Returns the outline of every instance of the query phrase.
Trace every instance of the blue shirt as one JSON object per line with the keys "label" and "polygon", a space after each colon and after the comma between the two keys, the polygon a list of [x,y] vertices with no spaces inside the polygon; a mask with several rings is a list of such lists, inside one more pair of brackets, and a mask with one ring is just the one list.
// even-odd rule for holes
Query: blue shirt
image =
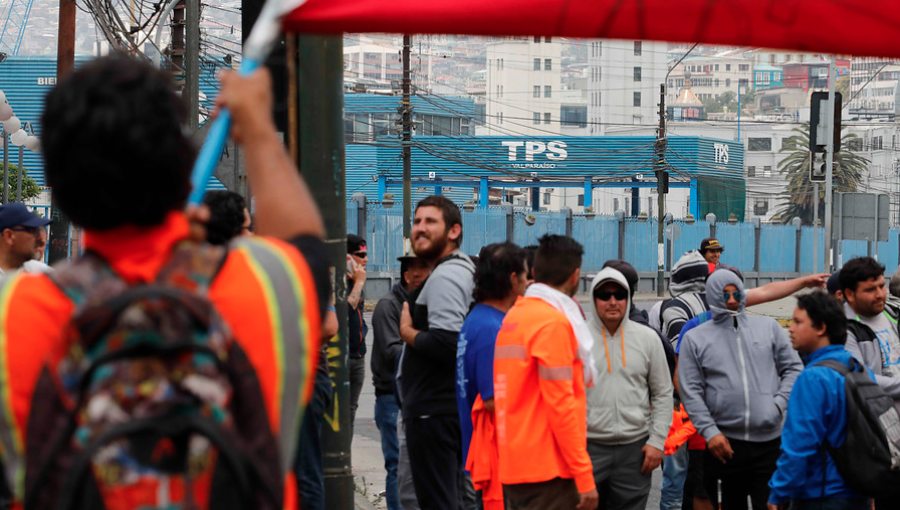
{"label": "blue shirt", "polygon": [[493,399],[493,365],[495,344],[505,313],[489,305],[477,304],[467,316],[460,331],[457,352],[456,388],[462,438],[464,464],[466,459],[473,432],[471,413],[476,398],[480,394],[483,400]]}
{"label": "blue shirt", "polygon": [[682,340],[687,332],[712,318],[712,312],[709,310],[692,318],[684,324],[679,334],[675,348],[674,353],[679,355]]}
{"label": "blue shirt", "polygon": [[[790,397],[783,430],[781,446],[782,453],[777,463],[777,469],[769,483],[771,489],[769,501],[773,504],[780,504],[792,499],[801,500],[821,498],[823,491],[823,446],[826,440],[830,445],[841,446],[846,436],[847,420],[844,376],[830,368],[810,365],[825,359],[833,359],[848,364],[851,354],[841,345],[832,345],[817,350],[806,357],[807,366],[796,379]],[[852,499],[865,497],[846,485],[831,457],[826,456],[824,494],[826,498],[845,498]],[[871,370],[868,375],[875,381]]]}

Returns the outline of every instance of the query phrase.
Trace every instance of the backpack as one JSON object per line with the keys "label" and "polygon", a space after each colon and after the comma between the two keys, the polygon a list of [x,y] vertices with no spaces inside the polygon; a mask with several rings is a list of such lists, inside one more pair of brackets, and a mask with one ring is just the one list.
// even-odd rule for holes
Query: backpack
{"label": "backpack", "polygon": [[851,368],[839,361],[831,359],[822,360],[814,365],[830,368],[842,374],[845,378],[847,425],[846,439],[836,448],[826,442],[825,449],[832,457],[840,474],[849,486],[864,495],[877,498],[895,498],[900,495],[900,417],[894,407],[892,399],[870,378],[864,364],[850,357]]}
{"label": "backpack", "polygon": [[34,390],[27,434],[25,489],[25,509],[200,509],[282,509],[283,487],[278,444],[270,428],[259,381],[252,365],[205,294],[227,255],[227,249],[184,241],[177,244],[153,283],[128,286],[101,257],[89,251],[50,277],[75,305],[62,352],[53,353],[44,367]]}

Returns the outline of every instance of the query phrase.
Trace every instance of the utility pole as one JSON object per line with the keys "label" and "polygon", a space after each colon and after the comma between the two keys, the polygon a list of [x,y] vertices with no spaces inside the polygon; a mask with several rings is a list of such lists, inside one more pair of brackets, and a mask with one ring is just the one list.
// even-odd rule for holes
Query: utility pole
{"label": "utility pole", "polygon": [[186,7],[185,0],[180,0],[173,9],[172,34],[172,45],[170,57],[173,67],[172,71],[173,75],[176,79],[184,77],[185,65],[184,66],[185,48],[185,21]]}
{"label": "utility pole", "polygon": [[22,183],[25,174],[24,169],[24,165],[23,161],[24,155],[24,145],[20,145],[18,152],[17,184],[16,189],[16,201],[21,202],[22,200]]}
{"label": "utility pole", "polygon": [[826,145],[826,171],[825,194],[825,241],[823,272],[832,273],[832,252],[833,181],[834,143],[835,81],[835,63],[833,55],[829,64],[828,97],[827,111],[825,116],[827,120]]}
{"label": "utility pole", "polygon": [[[348,318],[346,264],[346,227],[345,160],[343,122],[343,57],[341,36],[298,36],[297,47],[299,58],[297,69],[299,92],[297,113],[298,123],[299,158],[297,162],[320,210],[326,226],[326,245],[334,290],[334,303],[339,325],[339,334],[328,341],[329,370],[335,394],[332,404],[326,411],[322,432],[323,460],[326,507],[330,510],[352,510],[354,506],[354,487],[351,463],[351,442],[349,376],[347,363],[348,341]],[[287,58],[298,58],[291,54]]]}
{"label": "utility pole", "polygon": [[[57,83],[74,70],[74,61],[76,26],[76,5],[74,0],[60,0],[58,32]],[[50,264],[67,259],[69,252],[69,221],[66,215],[54,204],[50,216],[54,221],[50,227],[48,243],[49,247],[48,260]],[[6,185],[3,190],[6,192]]]}
{"label": "utility pole", "polygon": [[412,220],[411,193],[411,148],[412,114],[410,74],[410,57],[411,35],[404,35],[403,43],[402,58],[403,73],[402,78],[402,98],[401,105],[402,137],[403,177],[403,221],[404,255],[411,244],[411,224]]}
{"label": "utility pole", "polygon": [[[200,38],[199,26],[200,22],[200,10],[199,6],[200,0],[185,0],[182,12],[185,18],[186,32],[186,38],[184,42],[184,79],[183,98],[187,113],[188,119],[186,126],[191,134],[195,133],[199,127],[199,60]],[[185,32],[185,25],[180,29]]]}
{"label": "utility pole", "polygon": [[658,251],[657,296],[662,297],[664,293],[664,281],[665,261],[664,238],[665,198],[668,191],[668,175],[665,169],[666,165],[665,153],[667,143],[665,118],[666,114],[665,99],[665,83],[660,83],[659,115],[659,126],[656,144],[657,158],[657,167],[656,172],[658,200],[658,231],[657,235]]}
{"label": "utility pole", "polygon": [[819,182],[814,182],[814,195],[813,204],[814,204],[813,219],[813,273],[818,273],[818,216],[819,194]]}

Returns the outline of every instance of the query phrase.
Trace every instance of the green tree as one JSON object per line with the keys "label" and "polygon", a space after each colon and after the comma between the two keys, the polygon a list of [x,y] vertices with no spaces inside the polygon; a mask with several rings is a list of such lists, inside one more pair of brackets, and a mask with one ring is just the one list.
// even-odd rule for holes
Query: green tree
{"label": "green tree", "polygon": [[[811,225],[813,221],[814,183],[809,180],[810,168],[809,133],[809,124],[805,123],[802,127],[792,129],[795,134],[784,140],[783,145],[779,152],[789,154],[778,166],[779,173],[786,174],[788,188],[781,196],[789,202],[776,212],[785,223],[798,216],[803,224]],[[849,148],[853,140],[859,140],[858,136],[851,134],[844,134],[841,140],[841,151],[836,153],[834,160],[836,164],[833,176],[834,192],[856,192],[863,172],[867,171],[869,160],[852,152]],[[819,218],[824,220],[825,183],[819,183]]]}
{"label": "green tree", "polygon": [[[38,197],[41,193],[41,189],[33,179],[27,175],[27,168],[22,185],[22,201],[30,200]],[[10,201],[15,201],[16,197],[18,173],[18,166],[10,164],[9,167],[8,196]],[[0,164],[0,195],[2,195],[2,181],[4,177],[3,173],[2,164]]]}
{"label": "green tree", "polygon": [[835,91],[842,94],[842,101],[846,104],[850,99],[851,95],[850,80],[850,76],[848,75],[837,78],[835,82]]}

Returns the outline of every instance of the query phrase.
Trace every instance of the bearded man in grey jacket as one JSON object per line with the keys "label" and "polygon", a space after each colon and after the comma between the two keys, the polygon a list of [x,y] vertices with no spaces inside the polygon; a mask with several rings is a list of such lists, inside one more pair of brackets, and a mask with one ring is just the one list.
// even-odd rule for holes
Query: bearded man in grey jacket
{"label": "bearded man in grey jacket", "polygon": [[595,385],[587,389],[588,451],[592,460],[594,477],[600,497],[598,510],[643,510],[646,506],[651,485],[651,472],[659,466],[663,456],[664,443],[672,420],[673,387],[664,349],[656,332],[647,326],[629,320],[631,294],[626,277],[618,270],[608,267],[599,272],[593,280],[593,313],[589,324],[594,341],[592,349],[598,375]]}
{"label": "bearded man in grey jacket", "polygon": [[679,389],[686,410],[697,430],[708,441],[704,469],[705,484],[709,495],[715,496],[717,479],[722,481],[722,509],[727,510],[745,510],[750,495],[753,510],[766,510],[769,493],[768,481],[775,470],[780,451],[780,438],[784,415],[792,386],[803,366],[785,331],[773,318],[745,314],[746,294],[740,278],[730,270],[716,270],[707,281],[707,298],[714,318],[687,332],[682,341],[678,370]]}

